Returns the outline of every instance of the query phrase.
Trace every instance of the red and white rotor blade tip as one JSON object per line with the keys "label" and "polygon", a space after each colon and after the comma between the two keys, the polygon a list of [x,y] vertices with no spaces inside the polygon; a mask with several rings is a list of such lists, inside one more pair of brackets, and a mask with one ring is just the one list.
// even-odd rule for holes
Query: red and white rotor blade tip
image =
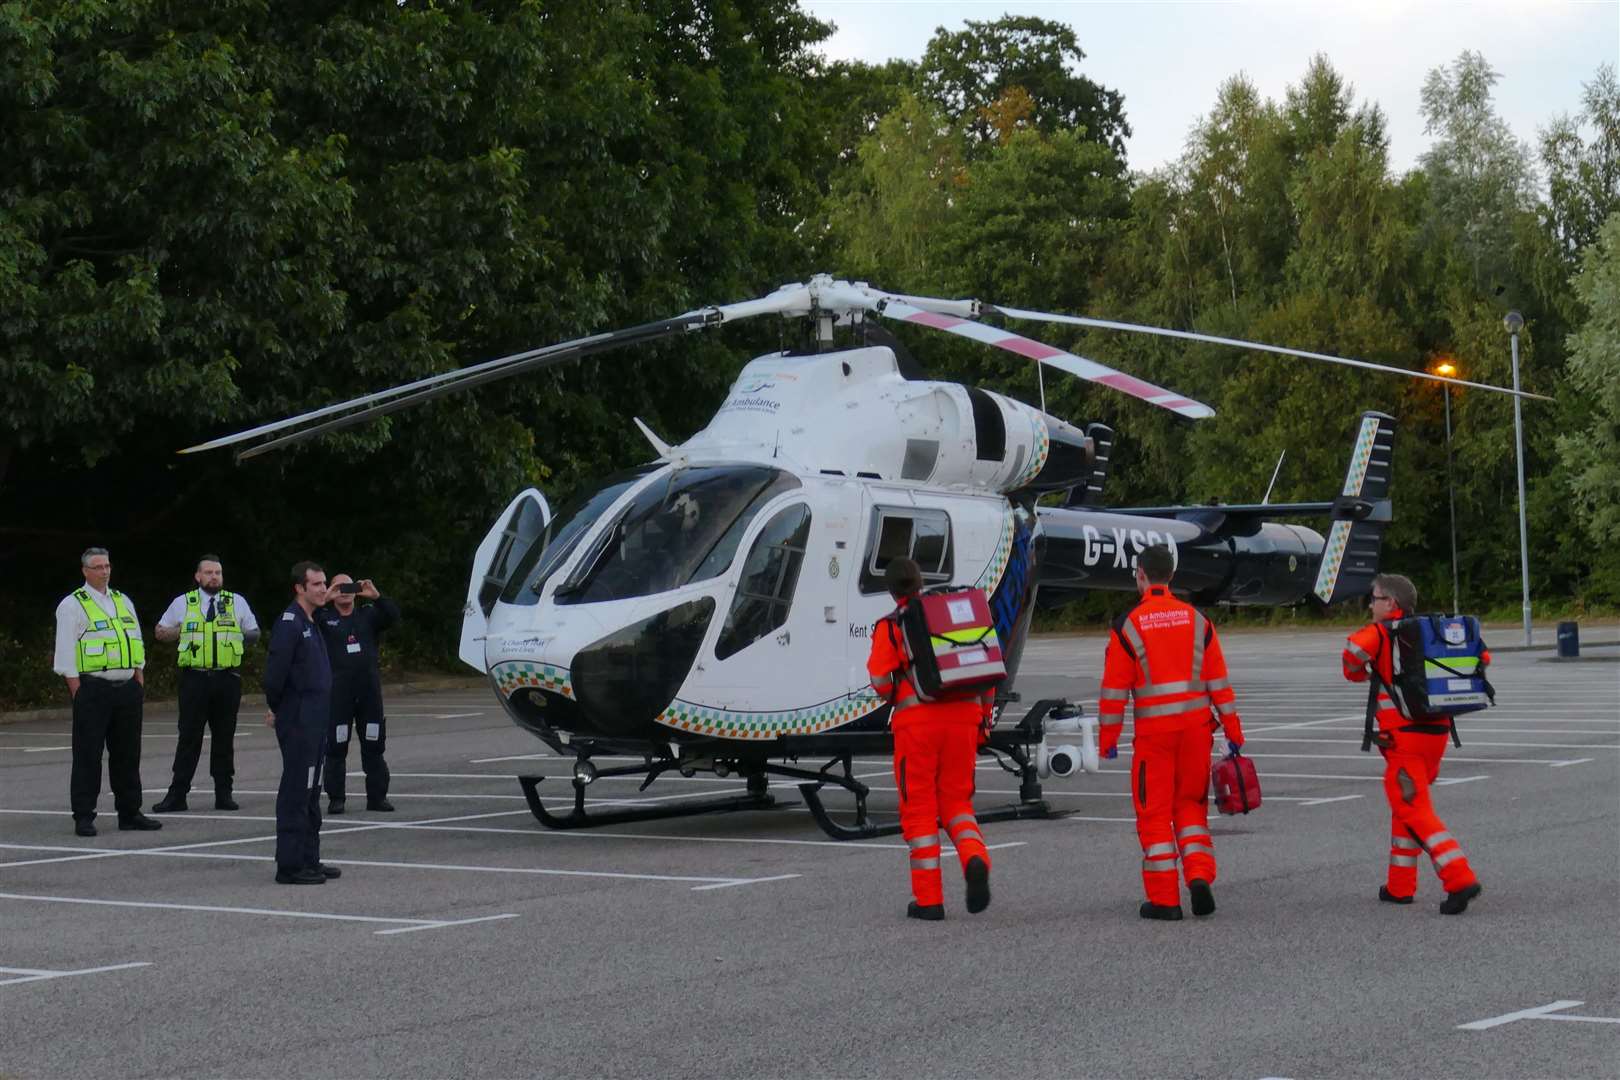
{"label": "red and white rotor blade tip", "polygon": [[1026,357],[1091,382],[1100,384],[1191,419],[1205,419],[1216,415],[1209,406],[1097,362],[1006,330],[952,315],[925,310],[891,296],[885,296],[872,307],[885,317],[942,330]]}

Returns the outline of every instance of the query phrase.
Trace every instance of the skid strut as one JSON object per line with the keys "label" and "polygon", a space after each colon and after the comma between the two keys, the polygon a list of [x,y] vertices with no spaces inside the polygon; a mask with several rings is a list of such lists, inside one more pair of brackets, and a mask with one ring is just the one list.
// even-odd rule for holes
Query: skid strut
{"label": "skid strut", "polygon": [[[799,790],[816,823],[831,837],[842,840],[857,840],[896,835],[902,831],[899,824],[877,824],[870,819],[866,804],[870,789],[853,776],[851,754],[846,752],[831,760],[810,782],[799,784]],[[1030,755],[1030,748],[1041,739],[1044,716],[1061,701],[1040,700],[1016,727],[992,731],[989,741],[979,752],[995,756],[999,762],[1003,756],[1014,762],[1013,767],[1002,761],[1002,767],[1020,777],[1019,802],[1004,806],[987,808],[974,813],[979,822],[1054,818],[1064,816],[1064,812],[1053,809],[1043,796],[1037,767]],[[843,824],[833,819],[820,797],[820,789],[830,783],[851,792],[855,798],[855,818],[852,824]],[[871,744],[860,748],[859,753],[893,754],[892,736],[887,733],[870,735]],[[841,776],[831,771],[840,764]]]}
{"label": "skid strut", "polygon": [[[770,809],[776,805],[775,799],[767,791],[763,773],[751,773],[747,776],[748,790],[747,794],[676,802],[663,802],[620,809],[586,811],[584,801],[585,784],[576,779],[572,780],[574,803],[571,812],[564,816],[545,809],[537,787],[548,777],[527,775],[517,777],[532,814],[544,825],[553,829],[570,829],[686,816],[707,813]],[[652,771],[642,765],[601,770],[597,776],[630,775]]]}

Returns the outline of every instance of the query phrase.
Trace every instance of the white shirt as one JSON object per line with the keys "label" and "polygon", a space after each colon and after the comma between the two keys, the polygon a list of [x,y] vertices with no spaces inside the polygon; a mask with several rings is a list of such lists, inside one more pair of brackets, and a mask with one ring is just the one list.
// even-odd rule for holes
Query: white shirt
{"label": "white shirt", "polygon": [[[89,627],[89,621],[75,591],[60,601],[55,613],[56,631],[53,671],[66,678],[81,678],[77,665],[77,647],[79,639]],[[86,584],[82,587],[101,609],[111,618],[116,617],[117,608],[111,596]],[[129,668],[94,673],[90,676],[117,682],[126,681],[134,676]],[[137,618],[136,626],[128,629],[128,636],[134,639],[142,639]],[[134,606],[126,593],[125,601],[133,615]],[[136,667],[145,668],[144,661]]]}
{"label": "white shirt", "polygon": [[[252,634],[260,629],[257,619],[245,598],[240,593],[233,593],[233,607],[240,629],[246,634]],[[183,620],[187,609],[186,597],[192,589],[175,597],[156,625],[165,628],[177,628]],[[199,587],[199,608],[206,614],[210,594]]]}

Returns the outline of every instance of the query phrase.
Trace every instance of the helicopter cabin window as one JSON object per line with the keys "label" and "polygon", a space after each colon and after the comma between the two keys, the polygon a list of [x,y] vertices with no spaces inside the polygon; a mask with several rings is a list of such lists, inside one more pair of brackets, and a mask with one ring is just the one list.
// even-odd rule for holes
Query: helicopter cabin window
{"label": "helicopter cabin window", "polygon": [[552,595],[559,604],[594,603],[653,595],[719,576],[731,566],[743,533],[762,507],[777,495],[801,486],[793,475],[766,466],[728,465],[672,469],[662,482],[654,481],[630,497],[607,526],[599,530],[589,549]]}
{"label": "helicopter cabin window", "polygon": [[946,511],[914,508],[879,507],[874,509],[868,556],[860,576],[860,592],[868,595],[885,592],[884,575],[890,561],[895,558],[910,557],[918,563],[926,584],[950,582],[953,573],[949,515]]}
{"label": "helicopter cabin window", "polygon": [[808,540],[811,516],[807,506],[801,503],[780,510],[758,534],[743,566],[736,593],[715,648],[716,659],[723,660],[778,629],[786,623]]}

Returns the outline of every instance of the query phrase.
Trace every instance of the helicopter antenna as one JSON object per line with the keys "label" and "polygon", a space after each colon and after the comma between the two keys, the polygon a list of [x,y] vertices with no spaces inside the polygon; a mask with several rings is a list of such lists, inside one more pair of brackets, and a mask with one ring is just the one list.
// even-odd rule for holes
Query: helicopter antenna
{"label": "helicopter antenna", "polygon": [[1285,448],[1280,455],[1272,476],[1271,480],[1261,501],[1261,505],[1266,505],[1269,501],[1269,497],[1274,487],[1286,454]]}

